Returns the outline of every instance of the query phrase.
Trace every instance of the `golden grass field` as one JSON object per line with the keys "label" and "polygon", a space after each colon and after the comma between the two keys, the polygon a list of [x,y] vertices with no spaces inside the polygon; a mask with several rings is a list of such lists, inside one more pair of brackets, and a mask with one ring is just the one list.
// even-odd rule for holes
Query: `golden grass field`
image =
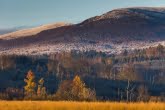
{"label": "golden grass field", "polygon": [[109,102],[67,102],[61,101],[57,102],[49,101],[0,101],[0,110],[165,110],[165,103],[156,103],[152,102],[146,103],[127,103]]}

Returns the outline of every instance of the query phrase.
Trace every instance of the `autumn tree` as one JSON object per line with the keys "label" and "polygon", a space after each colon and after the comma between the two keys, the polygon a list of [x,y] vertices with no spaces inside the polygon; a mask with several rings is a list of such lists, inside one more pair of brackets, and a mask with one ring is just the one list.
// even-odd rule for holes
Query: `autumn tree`
{"label": "autumn tree", "polygon": [[35,89],[36,85],[35,80],[34,82],[35,77],[34,73],[30,70],[29,70],[25,79],[24,80],[26,84],[26,86],[24,86],[25,94],[26,96],[32,98],[32,97],[35,93]]}
{"label": "autumn tree", "polygon": [[72,96],[71,92],[72,86],[72,80],[65,80],[61,82],[57,91],[55,95],[58,100],[72,100]]}
{"label": "autumn tree", "polygon": [[79,100],[80,99],[81,100],[85,97],[86,93],[86,89],[85,91],[86,87],[85,89],[85,83],[82,82],[79,76],[75,76],[74,80],[73,78],[72,87],[71,94],[72,94],[74,99]]}
{"label": "autumn tree", "polygon": [[81,80],[79,76],[75,76],[73,80],[71,81],[67,80],[69,81],[66,80],[61,83],[57,92],[56,95],[59,99],[64,100],[94,100],[96,99],[96,95],[95,91],[92,90],[86,87],[84,82]]}
{"label": "autumn tree", "polygon": [[38,85],[37,94],[40,98],[41,97],[45,98],[46,96],[46,87],[44,87],[44,79],[42,78],[38,81]]}

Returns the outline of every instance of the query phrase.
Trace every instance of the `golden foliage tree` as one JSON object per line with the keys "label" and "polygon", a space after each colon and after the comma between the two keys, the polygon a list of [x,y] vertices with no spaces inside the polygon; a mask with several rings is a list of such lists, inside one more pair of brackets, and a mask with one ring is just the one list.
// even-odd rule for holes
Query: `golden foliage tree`
{"label": "golden foliage tree", "polygon": [[73,80],[72,84],[72,88],[71,93],[72,93],[74,98],[77,99],[82,99],[85,94],[84,93],[85,84],[82,82],[79,76],[75,76],[75,78]]}
{"label": "golden foliage tree", "polygon": [[37,95],[41,97],[46,97],[46,93],[47,95],[46,91],[46,87],[44,87],[44,79],[42,77],[38,82],[38,84]]}
{"label": "golden foliage tree", "polygon": [[92,90],[88,88],[86,88],[85,83],[81,80],[79,76],[75,76],[73,80],[71,81],[68,80],[67,82],[66,80],[61,83],[57,92],[56,95],[59,99],[64,100],[94,100],[96,99],[96,95],[95,91]]}
{"label": "golden foliage tree", "polygon": [[35,77],[34,73],[30,70],[29,70],[25,79],[24,80],[26,84],[26,86],[24,86],[25,93],[27,96],[32,98],[32,97],[35,93],[35,89],[36,85],[35,80],[34,82]]}

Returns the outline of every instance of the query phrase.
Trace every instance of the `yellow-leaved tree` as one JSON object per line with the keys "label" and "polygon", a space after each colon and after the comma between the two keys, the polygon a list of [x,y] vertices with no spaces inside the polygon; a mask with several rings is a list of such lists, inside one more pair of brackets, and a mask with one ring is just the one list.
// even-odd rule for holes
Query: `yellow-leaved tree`
{"label": "yellow-leaved tree", "polygon": [[96,99],[96,95],[95,91],[91,90],[91,89],[86,87],[85,83],[81,80],[79,76],[75,76],[73,80],[72,81],[68,80],[66,80],[60,83],[62,84],[59,85],[59,89],[57,90],[56,97],[61,100],[79,100],[77,101],[84,100],[94,100]]}
{"label": "yellow-leaved tree", "polygon": [[36,85],[35,80],[34,82],[35,77],[34,73],[30,70],[29,70],[25,79],[24,80],[26,84],[26,86],[24,86],[25,93],[26,97],[31,98],[32,98],[33,95],[35,95],[35,89]]}
{"label": "yellow-leaved tree", "polygon": [[72,94],[74,99],[79,100],[80,100],[84,99],[85,93],[85,83],[82,82],[79,76],[75,76],[74,80],[73,78],[72,87],[71,94]]}
{"label": "yellow-leaved tree", "polygon": [[47,93],[46,92],[46,87],[44,87],[44,79],[42,78],[38,81],[38,85],[37,94],[39,97],[45,98]]}

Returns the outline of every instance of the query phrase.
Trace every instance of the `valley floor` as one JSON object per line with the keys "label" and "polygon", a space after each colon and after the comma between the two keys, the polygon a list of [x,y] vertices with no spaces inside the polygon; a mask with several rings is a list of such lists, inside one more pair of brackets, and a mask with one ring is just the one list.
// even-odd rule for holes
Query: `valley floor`
{"label": "valley floor", "polygon": [[58,101],[60,102],[52,101],[0,101],[0,110],[165,110],[165,103],[155,103],[153,102],[145,103],[139,102],[141,103],[128,103],[120,102],[122,103],[116,102],[72,102]]}

